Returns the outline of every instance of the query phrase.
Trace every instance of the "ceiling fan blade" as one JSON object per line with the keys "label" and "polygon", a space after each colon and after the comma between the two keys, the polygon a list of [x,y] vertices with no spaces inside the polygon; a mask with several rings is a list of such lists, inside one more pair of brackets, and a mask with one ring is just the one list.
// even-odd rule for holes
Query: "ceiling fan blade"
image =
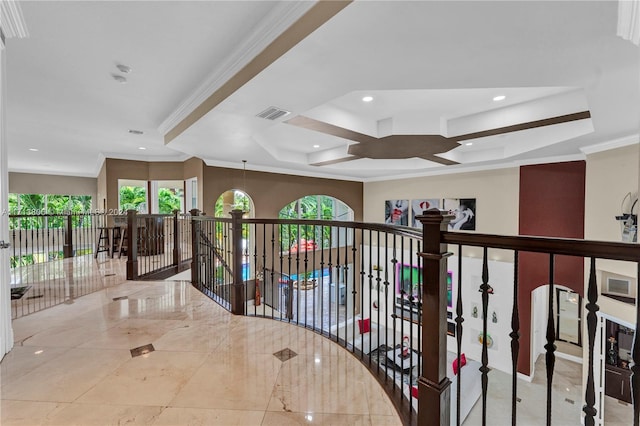
{"label": "ceiling fan blade", "polygon": [[377,140],[377,138],[357,132],[304,116],[299,115],[284,122],[285,123],[326,134],[361,143],[373,142]]}
{"label": "ceiling fan blade", "polygon": [[550,118],[527,122],[514,125],[491,129],[479,132],[471,133],[448,138],[449,139],[457,142],[467,140],[474,139],[508,133],[525,130],[563,123],[591,118],[590,111],[581,111],[583,112],[574,113]]}
{"label": "ceiling fan blade", "polygon": [[419,158],[440,164],[445,165],[456,165],[460,163],[458,162],[444,158],[433,155],[426,155],[425,156],[421,156],[417,157]]}

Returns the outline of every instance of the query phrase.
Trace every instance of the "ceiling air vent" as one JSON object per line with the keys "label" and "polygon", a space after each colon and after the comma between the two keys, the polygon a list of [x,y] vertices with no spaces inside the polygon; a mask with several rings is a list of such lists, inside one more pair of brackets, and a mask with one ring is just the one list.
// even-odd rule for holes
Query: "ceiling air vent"
{"label": "ceiling air vent", "polygon": [[257,113],[257,117],[258,117],[270,120],[275,120],[286,115],[290,114],[290,112],[276,107],[271,106],[258,114]]}

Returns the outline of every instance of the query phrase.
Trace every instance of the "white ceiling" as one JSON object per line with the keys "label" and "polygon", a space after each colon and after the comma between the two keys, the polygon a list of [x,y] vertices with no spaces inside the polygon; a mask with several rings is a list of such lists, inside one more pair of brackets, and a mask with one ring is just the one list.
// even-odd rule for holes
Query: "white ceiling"
{"label": "white ceiling", "polygon": [[[241,87],[170,143],[164,145],[164,134],[312,6],[312,2],[226,1],[101,1],[44,2],[30,1],[21,3],[30,38],[7,40],[7,131],[10,171],[96,176],[104,157],[162,161],[181,160],[197,155],[209,164],[242,168],[244,159],[250,169],[360,180],[370,180],[581,157],[588,148],[602,144],[636,143],[640,124],[640,49],[616,35],[617,1],[573,1],[559,2],[355,1]],[[287,119],[301,115],[376,137],[393,134],[438,134],[452,136],[582,111],[590,110],[592,119],[478,139],[444,155],[462,164],[448,167],[423,159],[389,160],[360,159],[321,167],[309,165],[319,158],[332,159],[344,157],[350,141],[286,124]],[[255,116],[271,105],[293,112],[272,122]],[[132,67],[127,85],[114,82],[118,63]],[[129,129],[144,130],[143,136],[128,134]],[[361,102],[364,95],[374,96],[372,103]],[[493,102],[493,96],[506,95],[505,101]]]}

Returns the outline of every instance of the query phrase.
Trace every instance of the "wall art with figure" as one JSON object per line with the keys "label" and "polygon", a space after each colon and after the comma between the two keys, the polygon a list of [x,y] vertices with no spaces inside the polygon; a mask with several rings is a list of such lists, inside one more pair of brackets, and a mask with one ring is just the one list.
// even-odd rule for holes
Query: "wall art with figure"
{"label": "wall art with figure", "polygon": [[459,199],[443,199],[443,210],[455,216],[449,224],[448,229],[451,230],[476,230],[476,198],[461,198]]}
{"label": "wall art with figure", "polygon": [[422,223],[416,219],[417,216],[422,215],[424,211],[434,208],[440,208],[440,199],[419,199],[411,201],[411,226],[417,228],[422,229]]}
{"label": "wall art with figure", "polygon": [[386,200],[385,205],[385,223],[389,224],[400,225],[408,226],[409,222],[409,200],[401,200]]}

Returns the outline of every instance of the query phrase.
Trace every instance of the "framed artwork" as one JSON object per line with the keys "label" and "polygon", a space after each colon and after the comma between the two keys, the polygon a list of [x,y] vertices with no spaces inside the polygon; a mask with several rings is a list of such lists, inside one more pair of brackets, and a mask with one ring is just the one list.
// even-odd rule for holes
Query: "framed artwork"
{"label": "framed artwork", "polygon": [[385,200],[385,223],[389,224],[400,225],[408,226],[409,222],[409,200]]}
{"label": "framed artwork", "polygon": [[[410,296],[417,298],[419,298],[423,281],[421,268],[415,265],[403,264],[398,263],[396,267],[396,284],[397,282],[396,294],[401,295],[406,298]],[[448,271],[446,276],[447,292],[447,305],[449,309],[453,307],[453,271]]]}
{"label": "framed artwork", "polygon": [[447,321],[447,333],[450,337],[451,336],[455,337],[456,325],[454,322]]}
{"label": "framed artwork", "polygon": [[490,349],[497,350],[498,346],[496,340],[492,337],[490,333],[486,333],[486,336],[482,331],[478,330],[470,329],[470,338],[474,341],[481,347],[486,340],[487,348]]}
{"label": "framed artwork", "polygon": [[454,215],[455,217],[449,224],[448,228],[450,231],[455,230],[476,230],[476,199],[467,198],[463,199],[443,199],[443,210],[447,211],[450,214]]}
{"label": "framed artwork", "polygon": [[396,267],[396,282],[397,284],[396,293],[406,298],[412,296],[418,298],[422,282],[422,272],[421,268],[415,265],[403,264],[398,263]]}
{"label": "framed artwork", "polygon": [[411,200],[411,226],[417,228],[422,229],[422,223],[415,218],[422,214],[426,210],[434,208],[440,208],[440,199],[420,199],[416,200]]}

